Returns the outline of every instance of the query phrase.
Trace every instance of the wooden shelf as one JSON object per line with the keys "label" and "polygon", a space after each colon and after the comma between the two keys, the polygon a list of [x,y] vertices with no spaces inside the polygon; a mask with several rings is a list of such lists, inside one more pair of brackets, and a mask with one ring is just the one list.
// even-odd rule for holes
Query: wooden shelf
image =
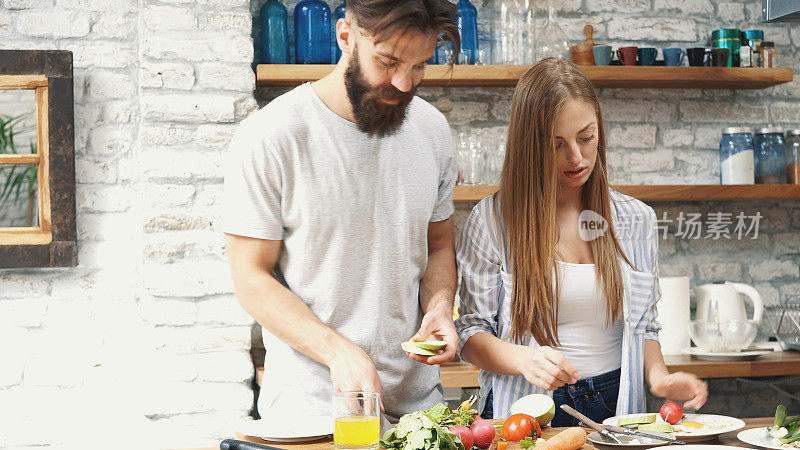
{"label": "wooden shelf", "polygon": [[[800,375],[800,353],[792,351],[770,353],[760,357],[753,361],[741,361],[719,362],[701,360],[689,355],[669,355],[663,357],[670,373],[682,371],[694,374],[701,378],[761,377],[776,376],[793,376]],[[474,388],[479,387],[478,377],[480,369],[464,361],[454,361],[442,365],[440,371],[440,378],[444,388]],[[256,367],[256,382],[260,386],[264,368]]]}
{"label": "wooden shelf", "polygon": [[[760,89],[793,81],[793,70],[789,68],[772,68],[768,69],[752,68],[694,67],[634,66],[582,66],[581,68],[597,88],[674,88],[717,89]],[[530,66],[485,65],[481,66],[453,66],[451,71],[449,67],[444,65],[431,65],[426,67],[422,86],[483,87],[508,87],[515,86],[518,80]],[[333,65],[262,65],[257,65],[257,81],[260,86],[292,86],[321,78],[333,70]]]}
{"label": "wooden shelf", "polygon": [[[619,185],[613,187],[623,193],[647,202],[684,201],[736,201],[800,199],[800,185],[790,185],[759,184],[755,185]],[[497,191],[497,186],[456,186],[454,192],[454,202],[470,202],[479,201]]]}

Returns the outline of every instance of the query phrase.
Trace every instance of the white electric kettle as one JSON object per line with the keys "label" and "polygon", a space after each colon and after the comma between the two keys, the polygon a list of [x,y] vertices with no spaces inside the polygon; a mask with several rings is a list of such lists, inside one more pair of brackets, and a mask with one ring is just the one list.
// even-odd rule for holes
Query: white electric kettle
{"label": "white electric kettle", "polygon": [[[696,320],[715,323],[733,321],[751,321],[758,325],[762,319],[764,308],[762,299],[758,292],[752,287],[746,284],[731,282],[726,282],[722,284],[707,284],[699,286],[694,289],[697,303]],[[753,306],[754,314],[751,320],[747,318],[743,297],[747,297]]]}

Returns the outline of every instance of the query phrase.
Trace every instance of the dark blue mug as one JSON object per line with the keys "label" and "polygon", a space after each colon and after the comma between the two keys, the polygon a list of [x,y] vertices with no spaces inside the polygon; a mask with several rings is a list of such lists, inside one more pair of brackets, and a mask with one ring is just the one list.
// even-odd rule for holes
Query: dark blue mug
{"label": "dark blue mug", "polygon": [[682,66],[684,61],[686,54],[682,49],[678,48],[664,48],[662,51],[664,57],[665,65],[668,66]]}

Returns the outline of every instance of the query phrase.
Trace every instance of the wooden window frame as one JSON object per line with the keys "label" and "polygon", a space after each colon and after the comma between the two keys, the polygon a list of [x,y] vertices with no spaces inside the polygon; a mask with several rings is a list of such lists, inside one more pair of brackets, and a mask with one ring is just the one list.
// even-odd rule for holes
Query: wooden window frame
{"label": "wooden window frame", "polygon": [[73,69],[71,51],[33,50],[0,50],[0,90],[16,89],[35,90],[37,151],[36,155],[0,155],[0,164],[36,164],[39,205],[38,211],[39,223],[37,227],[0,227],[0,268],[53,267],[77,266],[77,246],[75,192]]}

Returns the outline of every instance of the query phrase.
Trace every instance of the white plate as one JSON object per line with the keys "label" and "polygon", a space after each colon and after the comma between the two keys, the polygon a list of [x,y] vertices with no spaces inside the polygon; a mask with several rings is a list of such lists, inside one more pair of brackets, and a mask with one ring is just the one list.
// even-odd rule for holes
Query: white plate
{"label": "white plate", "polygon": [[698,359],[712,361],[737,361],[754,360],[760,356],[774,352],[771,350],[758,350],[734,352],[711,352],[702,350],[698,347],[682,348],[682,353],[691,355],[697,357]]}
{"label": "white plate", "polygon": [[678,447],[682,450],[713,450],[730,449],[732,448],[741,450],[741,447],[730,446],[718,445],[686,445]]}
{"label": "white plate", "polygon": [[[699,429],[690,433],[681,431],[676,431],[673,435],[680,440],[686,442],[693,442],[709,440],[714,438],[722,434],[739,430],[746,425],[742,420],[728,416],[705,414],[685,414],[683,419],[679,423],[692,421],[714,426],[714,429]],[[606,425],[617,425],[618,420],[623,417],[638,416],[642,414],[630,414],[626,415],[611,417],[602,422]],[[657,414],[656,422],[664,422],[658,413]],[[684,449],[683,445],[680,449]]]}
{"label": "white plate", "polygon": [[[671,444],[669,442],[643,437],[615,434],[623,444],[618,444],[607,440],[597,432],[592,432],[587,437],[588,440],[593,443],[594,447],[600,449],[617,450],[621,449],[630,450],[638,450]],[[637,441],[639,443],[631,443]]]}
{"label": "white plate", "polygon": [[288,443],[318,440],[331,435],[333,431],[333,421],[330,416],[312,416],[294,417],[285,416],[279,417],[264,418],[242,424],[236,432],[248,436],[257,437],[267,441]]}
{"label": "white plate", "polygon": [[739,440],[745,443],[756,446],[769,449],[786,450],[792,447],[773,446],[770,442],[773,439],[768,434],[767,427],[761,427],[759,428],[754,428],[741,431],[737,436]]}

